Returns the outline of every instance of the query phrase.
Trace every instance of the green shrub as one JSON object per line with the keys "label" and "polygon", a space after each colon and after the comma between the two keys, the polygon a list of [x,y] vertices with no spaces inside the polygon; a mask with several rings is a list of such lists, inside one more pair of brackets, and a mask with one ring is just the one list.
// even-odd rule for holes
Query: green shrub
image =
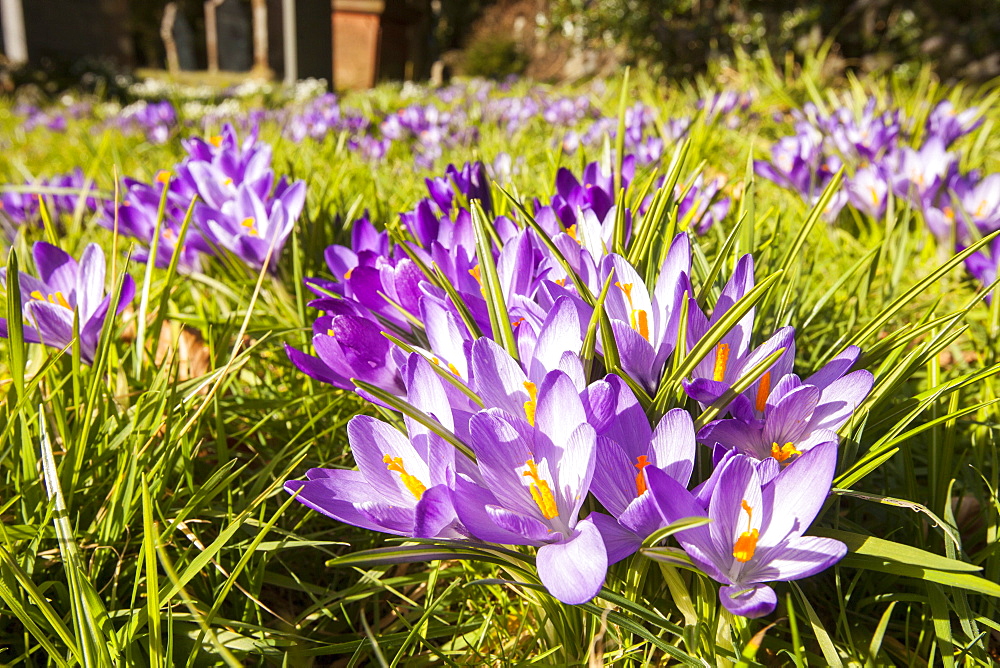
{"label": "green shrub", "polygon": [[512,39],[499,37],[494,35],[486,35],[476,40],[467,48],[465,56],[465,73],[472,76],[480,76],[497,79],[501,79],[510,75],[518,75],[524,72],[528,64],[528,58],[516,41]]}

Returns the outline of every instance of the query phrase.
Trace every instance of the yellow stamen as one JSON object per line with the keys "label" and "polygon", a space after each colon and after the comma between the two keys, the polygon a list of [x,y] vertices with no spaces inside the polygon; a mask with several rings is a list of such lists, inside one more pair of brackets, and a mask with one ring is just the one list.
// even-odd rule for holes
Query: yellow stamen
{"label": "yellow stamen", "polygon": [[222,140],[223,139],[221,135],[217,135],[209,138],[209,143],[210,143],[217,148],[221,146]]}
{"label": "yellow stamen", "polygon": [[869,189],[871,197],[872,203],[876,207],[879,203],[879,197],[877,191],[875,187],[870,187]]}
{"label": "yellow stamen", "polygon": [[565,286],[567,278],[566,280],[565,276],[564,278],[557,279],[556,278],[555,283],[561,286]]}
{"label": "yellow stamen", "polygon": [[232,184],[233,180],[230,178],[225,178],[222,182],[223,186],[228,186]]}
{"label": "yellow stamen", "polygon": [[254,237],[258,236],[258,232],[255,223],[255,219],[251,217],[248,217],[241,221],[241,225],[248,230],[248,234]]}
{"label": "yellow stamen", "polygon": [[349,280],[351,277],[354,267],[350,268],[345,272],[344,277],[345,280]]}
{"label": "yellow stamen", "polygon": [[582,246],[582,240],[578,236],[577,231],[577,227],[575,224],[570,226],[566,229],[566,233],[575,241]]}
{"label": "yellow stamen", "polygon": [[526,391],[528,392],[530,399],[524,403],[524,407],[526,418],[530,425],[534,427],[537,401],[537,386],[532,382],[526,380],[523,384]]}
{"label": "yellow stamen", "polygon": [[730,348],[728,344],[722,343],[717,345],[715,363],[713,374],[713,380],[719,382],[723,381],[727,367],[730,353]]}
{"label": "yellow stamen", "polygon": [[739,536],[734,546],[733,555],[737,561],[744,563],[748,561],[753,557],[759,535],[759,531],[752,528],[752,514],[753,510],[744,498],[741,503],[742,509],[748,513],[748,529]]}
{"label": "yellow stamen", "polygon": [[387,464],[387,470],[400,473],[401,480],[414,497],[419,501],[427,488],[416,478],[406,472],[402,458],[398,457],[393,458],[388,454],[384,454],[383,462]]}
{"label": "yellow stamen", "polygon": [[469,274],[473,276],[479,285],[482,286],[482,283],[480,266],[477,264],[476,266],[469,270]]}
{"label": "yellow stamen", "polygon": [[450,363],[448,363],[447,367],[455,376],[460,377],[461,377],[461,375],[458,369],[454,364]]}
{"label": "yellow stamen", "polygon": [[529,468],[521,474],[530,478],[534,481],[528,486],[532,497],[545,519],[552,519],[558,516],[558,509],[551,489],[547,481],[542,479],[539,474],[535,463],[533,459],[529,459],[524,464]]}
{"label": "yellow stamen", "polygon": [[758,389],[756,396],[755,407],[758,412],[763,412],[766,407],[766,402],[770,392],[771,378],[769,370],[760,379]]}
{"label": "yellow stamen", "polygon": [[69,310],[72,310],[72,306],[70,305],[61,291],[57,291],[53,294],[49,294],[46,298],[40,291],[36,290],[30,293],[30,296],[34,299],[40,301],[46,301],[52,304],[64,307]]}
{"label": "yellow stamen", "polygon": [[634,465],[639,471],[635,478],[636,484],[637,496],[640,496],[648,490],[643,471],[645,467],[651,464],[648,460],[647,456],[642,455],[637,457],[637,463]]}
{"label": "yellow stamen", "polygon": [[951,207],[947,206],[943,210],[945,217],[949,220],[954,221],[955,217],[954,211]]}
{"label": "yellow stamen", "polygon": [[50,302],[61,306],[67,309],[72,310],[72,308],[66,299],[61,291],[57,291],[54,296],[55,300],[51,294],[49,300]]}
{"label": "yellow stamen", "polygon": [[165,184],[168,183],[172,175],[170,171],[166,170],[161,170],[157,172],[155,179],[157,182]]}
{"label": "yellow stamen", "polygon": [[779,462],[783,464],[791,463],[788,460],[792,457],[801,455],[801,453],[792,442],[786,442],[783,446],[779,446],[777,442],[772,443],[771,456]]}

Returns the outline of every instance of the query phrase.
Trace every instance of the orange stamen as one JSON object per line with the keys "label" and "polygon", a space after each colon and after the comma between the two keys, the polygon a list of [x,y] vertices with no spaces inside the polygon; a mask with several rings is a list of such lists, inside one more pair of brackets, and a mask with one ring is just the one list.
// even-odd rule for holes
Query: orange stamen
{"label": "orange stamen", "polygon": [[221,146],[222,140],[222,135],[217,135],[209,138],[209,143],[210,143],[217,148]]}
{"label": "orange stamen", "polygon": [[737,561],[744,563],[748,561],[753,557],[759,535],[759,531],[752,528],[752,514],[753,510],[744,498],[741,503],[742,509],[748,513],[748,529],[739,536],[734,546],[733,555]]}
{"label": "orange stamen", "polygon": [[640,496],[648,490],[643,471],[645,467],[651,464],[648,460],[647,456],[642,455],[637,457],[637,463],[634,465],[639,471],[635,478],[636,484],[637,496]]}
{"label": "orange stamen", "polygon": [[773,442],[771,450],[771,456],[779,462],[783,464],[788,464],[791,457],[801,455],[801,451],[798,450],[792,442],[786,442],[783,446],[779,446],[777,442]]}
{"label": "orange stamen", "polygon": [[771,378],[770,371],[767,371],[760,379],[756,396],[755,407],[758,412],[763,412],[766,407],[766,402],[770,392]]}
{"label": "orange stamen", "polygon": [[634,308],[631,295],[633,284],[629,283],[623,284],[616,281],[615,286],[621,289],[625,294],[630,310],[630,324],[633,330],[639,333],[645,339],[649,342],[649,336],[648,313],[643,310]]}
{"label": "orange stamen", "polygon": [[730,353],[730,345],[723,343],[719,343],[716,349],[716,353],[715,364],[713,374],[713,380],[719,382],[723,381],[727,367]]}

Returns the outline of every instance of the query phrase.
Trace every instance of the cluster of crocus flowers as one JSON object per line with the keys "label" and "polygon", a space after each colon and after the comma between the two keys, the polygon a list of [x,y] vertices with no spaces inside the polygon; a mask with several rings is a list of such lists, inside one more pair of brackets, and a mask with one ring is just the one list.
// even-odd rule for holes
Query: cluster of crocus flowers
{"label": "cluster of crocus flowers", "polygon": [[[1000,175],[960,170],[960,153],[953,148],[956,141],[976,130],[984,122],[980,109],[959,110],[949,101],[942,101],[929,112],[923,125],[918,127],[898,109],[879,112],[873,97],[857,115],[847,105],[824,114],[810,103],[796,113],[795,134],[780,139],[772,149],[772,160],[755,162],[757,174],[800,193],[807,202],[814,203],[836,170],[843,166],[847,169],[843,190],[835,194],[826,212],[828,221],[835,218],[845,204],[870,217],[881,220],[886,214],[890,195],[918,210],[928,229],[945,249],[962,249],[977,238],[1000,229]],[[966,263],[971,274],[985,284],[992,282],[1000,256],[989,247],[972,255]]]}
{"label": "cluster of crocus flowers", "polygon": [[[285,177],[275,180],[270,145],[258,140],[256,130],[240,142],[233,127],[227,124],[220,134],[207,139],[193,138],[183,142],[188,156],[171,171],[159,171],[153,185],[126,178],[124,196],[120,203],[106,205],[102,224],[141,241],[150,250],[158,231],[156,264],[165,267],[180,243],[180,268],[186,272],[199,269],[201,255],[211,255],[224,248],[253,269],[275,269],[282,250],[305,203],[305,182],[289,182]],[[187,209],[195,202],[185,239],[179,239]],[[161,221],[160,201],[165,202]],[[140,256],[147,257],[145,249]]]}
{"label": "cluster of crocus flowers", "polygon": [[[19,283],[24,340],[60,349],[70,347],[78,340],[81,360],[89,365],[94,360],[101,332],[110,310],[120,314],[133,298],[135,290],[134,280],[128,274],[124,275],[119,300],[112,305],[113,296],[105,290],[106,264],[104,253],[96,243],[86,246],[78,261],[61,249],[45,242],[35,242],[32,251],[38,276],[19,272]],[[7,319],[0,319],[0,337],[9,338],[9,324]],[[8,269],[3,267],[0,271],[0,283],[8,289]]]}
{"label": "cluster of crocus flowers", "polygon": [[[601,592],[609,567],[635,554],[651,534],[680,520],[705,517],[711,522],[675,534],[694,565],[721,584],[720,601],[732,613],[754,617],[770,613],[777,599],[767,583],[809,576],[837,561],[847,550],[841,542],[804,536],[828,496],[833,479],[840,429],[872,388],[872,374],[856,367],[860,351],[850,347],[803,381],[793,372],[794,330],[784,327],[755,347],[754,310],[747,310],[682,383],[689,396],[663,408],[651,401],[666,380],[679,342],[692,351],[754,286],[752,257],[741,258],[712,308],[695,300],[689,232],[677,234],[656,271],[641,271],[612,250],[615,225],[627,220],[626,240],[645,223],[642,212],[617,212],[611,196],[616,176],[594,164],[579,178],[568,172],[557,175],[557,193],[547,205],[536,201],[530,226],[526,212],[496,217],[482,164],[449,169],[447,178],[427,180],[430,196],[400,218],[405,240],[400,246],[364,218],[355,225],[351,247],[335,246],[326,251],[332,278],[309,279],[322,314],[314,323],[313,355],[289,347],[290,358],[308,375],[343,388],[352,388],[381,405],[404,406],[405,433],[371,417],[354,417],[347,431],[359,470],[314,469],[285,487],[307,505],[339,521],[400,536],[533,546],[539,580],[553,596],[570,605],[586,602]],[[699,403],[715,405],[717,419],[696,430],[693,414]],[[768,359],[771,366],[740,395],[728,390]],[[603,293],[602,313],[594,312],[597,294]],[[693,472],[712,470],[703,480]]]}
{"label": "cluster of crocus flowers", "polygon": [[85,177],[81,169],[77,168],[69,173],[31,181],[21,186],[4,190],[0,196],[0,219],[10,231],[15,231],[23,225],[42,222],[40,207],[44,205],[49,216],[54,220],[63,215],[73,215],[80,207],[87,212],[97,210],[98,199],[94,192],[95,188]]}

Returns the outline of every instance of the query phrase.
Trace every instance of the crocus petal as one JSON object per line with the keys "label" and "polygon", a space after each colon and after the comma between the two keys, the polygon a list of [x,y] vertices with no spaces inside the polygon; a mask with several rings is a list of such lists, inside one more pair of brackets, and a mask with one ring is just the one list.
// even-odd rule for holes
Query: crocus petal
{"label": "crocus petal", "polygon": [[777,544],[790,535],[801,535],[813,521],[820,510],[829,492],[836,467],[837,443],[827,443],[815,447],[799,456],[776,477],[766,488],[766,494],[774,511],[761,533],[759,546],[763,547]]}
{"label": "crocus petal", "polygon": [[496,505],[486,505],[485,509],[487,514],[496,526],[504,530],[523,537],[528,544],[539,544],[544,543],[551,533],[549,525],[536,518],[509,510]]}
{"label": "crocus petal", "polygon": [[845,375],[859,358],[861,351],[857,346],[848,346],[846,349],[812,375],[805,379],[805,384],[813,385],[821,388],[825,388],[831,383]]}
{"label": "crocus petal", "polygon": [[76,305],[80,314],[81,321],[86,322],[104,297],[106,263],[103,251],[97,244],[88,244],[81,256],[79,267],[79,281],[76,293]]}
{"label": "crocus petal", "polygon": [[315,379],[343,389],[352,389],[353,385],[350,380],[334,372],[319,358],[295,349],[286,343],[285,347],[286,353],[295,366],[302,372]]}
{"label": "crocus petal", "polygon": [[605,437],[598,437],[597,442],[595,467],[590,489],[601,504],[617,518],[635,498],[637,491],[635,462],[618,443]]}
{"label": "crocus petal", "polygon": [[582,604],[592,599],[600,591],[606,577],[608,562],[607,551],[599,530],[592,520],[589,518],[578,523],[573,536],[562,542],[548,544],[539,548],[536,561],[539,576],[549,593],[565,604]]}
{"label": "crocus petal", "polygon": [[[712,521],[709,526],[714,552],[719,555],[732,555],[734,546],[742,533],[754,529],[760,530],[764,514],[768,509],[763,502],[760,482],[753,459],[745,456],[736,456],[731,459],[719,475],[719,481],[711,498],[708,514]],[[746,516],[745,506],[753,510],[749,522],[743,518]]]}
{"label": "crocus petal", "polygon": [[583,333],[589,321],[589,315],[586,307],[581,300],[571,296],[565,296],[557,299],[552,309],[546,317],[540,329],[529,369],[529,375],[535,378],[541,378],[548,371],[557,367],[560,360],[565,352],[577,352],[581,349]]}
{"label": "crocus petal", "polygon": [[524,414],[524,402],[530,398],[524,386],[528,379],[521,367],[495,342],[486,338],[479,338],[474,342],[472,350],[472,364],[475,389],[477,393],[483,400],[486,407],[498,407],[514,415]]}
{"label": "crocus petal", "polygon": [[338,521],[374,531],[397,533],[375,522],[368,516],[359,512],[354,505],[371,499],[374,493],[371,487],[364,479],[360,472],[345,470],[328,470],[328,475],[314,480],[295,480],[287,481],[284,486],[285,490],[290,493],[302,490],[297,500],[305,505]]}
{"label": "crocus petal", "polygon": [[35,325],[45,345],[58,348],[64,347],[73,340],[73,326],[74,312],[62,306],[43,301],[35,300],[25,308],[27,319]]}
{"label": "crocus petal", "polygon": [[356,503],[356,508],[363,516],[367,517],[375,523],[385,528],[384,530],[401,535],[408,535],[412,534],[414,515],[413,507],[398,506],[388,502],[373,500]]}
{"label": "crocus petal", "polygon": [[61,291],[67,298],[76,290],[79,269],[76,261],[67,253],[58,247],[46,242],[36,242],[31,249],[39,273],[39,277],[51,292]]}
{"label": "crocus petal", "polygon": [[411,507],[416,504],[417,500],[411,490],[407,488],[400,473],[389,470],[384,457],[401,458],[407,474],[426,484],[429,477],[428,465],[419,458],[412,445],[399,431],[387,424],[370,416],[359,415],[352,418],[348,425],[348,433],[351,449],[360,470],[379,498],[392,504]]}
{"label": "crocus petal", "polygon": [[847,546],[840,541],[831,538],[811,536],[800,536],[781,544],[762,554],[760,558],[763,566],[753,572],[753,579],[764,581],[788,581],[811,576],[824,570],[840,560],[847,552]]}
{"label": "crocus petal", "polygon": [[720,601],[727,610],[736,615],[751,618],[756,618],[764,616],[770,613],[775,609],[777,602],[777,597],[773,589],[764,584],[734,585],[721,587],[719,594]]}
{"label": "crocus petal", "polygon": [[476,539],[500,544],[521,545],[537,544],[532,540],[527,538],[522,534],[503,529],[496,524],[487,510],[487,506],[497,506],[497,499],[490,491],[459,476],[452,487],[452,501],[458,517],[461,522]]}
{"label": "crocus petal", "polygon": [[611,324],[621,361],[622,368],[627,371],[629,376],[639,381],[647,390],[654,391],[659,383],[661,370],[655,367],[655,351],[650,343],[638,333],[627,323],[613,318]]}
{"label": "crocus petal", "polygon": [[592,481],[595,467],[596,437],[592,426],[585,423],[579,425],[570,435],[565,444],[563,454],[556,461],[556,476],[558,487],[556,491],[556,499],[561,516],[571,525],[578,515]]}
{"label": "crocus petal", "polygon": [[413,517],[412,536],[420,538],[453,537],[459,537],[462,535],[450,527],[458,520],[451,499],[451,491],[445,484],[439,484],[426,490],[414,508]]}
{"label": "crocus petal", "polygon": [[[580,426],[586,423],[586,414],[577,389],[568,375],[560,371],[552,371],[546,375],[538,390],[535,423],[537,429],[552,438],[566,439]],[[535,452],[540,456],[545,456],[549,453]],[[557,446],[563,445],[557,442]]]}
{"label": "crocus petal", "polygon": [[788,394],[767,414],[762,435],[764,443],[776,443],[780,446],[787,442],[795,443],[802,439],[806,434],[810,418],[820,398],[820,390],[812,386],[802,386]]}
{"label": "crocus petal", "polygon": [[693,469],[696,444],[693,422],[690,413],[683,409],[677,408],[667,412],[661,419],[653,433],[650,445],[653,455],[653,464],[683,485],[688,485]]}
{"label": "crocus petal", "polygon": [[634,499],[618,518],[620,523],[644,539],[651,534],[666,525],[660,512],[658,505],[653,496],[647,491]]}
{"label": "crocus petal", "polygon": [[809,422],[809,429],[825,429],[836,430],[848,420],[870,391],[874,381],[873,375],[868,370],[857,370],[833,382],[823,390],[817,406]]}
{"label": "crocus petal", "polygon": [[609,566],[632,555],[641,547],[643,538],[620,524],[616,519],[603,513],[593,512],[588,518],[597,526],[601,534],[607,553],[607,557]]}
{"label": "crocus petal", "polygon": [[499,409],[486,409],[474,415],[470,421],[471,443],[485,484],[495,496],[501,506],[540,517],[540,511],[531,497],[527,483],[522,473],[527,461],[534,459],[536,464],[540,464],[540,457],[535,459],[536,455],[530,425]]}

